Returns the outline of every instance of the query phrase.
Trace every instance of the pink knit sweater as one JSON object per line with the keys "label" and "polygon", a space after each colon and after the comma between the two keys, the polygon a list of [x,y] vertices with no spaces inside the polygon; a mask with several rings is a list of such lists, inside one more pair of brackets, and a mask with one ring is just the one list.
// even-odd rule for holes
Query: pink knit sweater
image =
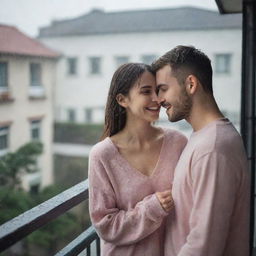
{"label": "pink knit sweater", "polygon": [[249,256],[249,190],[250,188],[248,166],[246,156],[241,138],[231,123],[226,119],[220,119],[209,124],[202,129],[193,133],[184,150],[177,165],[173,182],[172,192],[175,204],[175,208],[167,219],[165,250],[165,256]]}
{"label": "pink knit sweater", "polygon": [[90,153],[89,162],[89,205],[91,220],[101,239],[101,256],[162,256],[164,248],[164,237],[166,213],[161,206],[156,196],[155,192],[169,189],[173,178],[174,169],[187,140],[183,135],[174,130],[164,129],[164,138],[158,161],[151,176],[147,176],[138,171],[127,162],[118,151],[117,148],[108,137],[94,146]]}

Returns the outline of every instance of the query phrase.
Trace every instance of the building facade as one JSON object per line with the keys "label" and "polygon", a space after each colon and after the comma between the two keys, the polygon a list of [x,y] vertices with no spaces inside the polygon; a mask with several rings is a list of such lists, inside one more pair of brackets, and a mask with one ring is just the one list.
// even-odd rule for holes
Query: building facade
{"label": "building facade", "polygon": [[[63,56],[58,65],[57,76],[55,116],[56,121],[66,121],[82,123],[96,123],[103,122],[104,116],[104,107],[112,75],[118,66],[126,62],[139,62],[150,63],[164,53],[177,45],[193,45],[207,54],[212,59],[214,94],[221,109],[235,124],[239,124],[240,98],[241,72],[241,40],[242,36],[241,27],[242,20],[240,14],[222,16],[218,12],[188,7],[171,9],[119,12],[107,13],[100,10],[94,10],[89,13],[77,18],[69,20],[55,21],[48,27],[40,28],[39,39],[47,45],[62,52]],[[160,120],[166,120],[165,114],[162,113]],[[177,127],[182,129],[185,123],[180,123]]]}
{"label": "building facade", "polygon": [[0,157],[9,152],[15,151],[21,146],[33,140],[40,140],[43,144],[43,154],[38,158],[38,163],[39,172],[31,174],[23,175],[21,180],[24,188],[28,190],[34,190],[53,183],[52,166],[52,148],[53,126],[53,90],[56,80],[55,74],[56,70],[56,61],[59,54],[33,39],[28,37],[12,26],[0,25]]}

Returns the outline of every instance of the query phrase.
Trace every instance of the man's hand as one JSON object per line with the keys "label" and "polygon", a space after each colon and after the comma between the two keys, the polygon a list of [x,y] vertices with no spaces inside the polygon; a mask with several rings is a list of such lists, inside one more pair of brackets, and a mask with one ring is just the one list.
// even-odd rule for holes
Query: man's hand
{"label": "man's hand", "polygon": [[167,191],[160,192],[156,192],[156,195],[161,205],[166,212],[170,212],[174,206],[174,202],[172,197],[171,190],[165,190]]}

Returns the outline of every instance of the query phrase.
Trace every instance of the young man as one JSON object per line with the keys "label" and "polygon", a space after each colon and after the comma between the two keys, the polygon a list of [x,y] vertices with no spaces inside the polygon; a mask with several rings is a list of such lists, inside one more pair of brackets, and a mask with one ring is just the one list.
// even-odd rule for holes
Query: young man
{"label": "young man", "polygon": [[209,58],[203,53],[194,47],[182,46],[177,46],[158,59],[153,65],[156,75],[159,100],[166,111],[170,121],[174,122],[184,119],[192,126],[193,132],[180,158],[176,168],[173,182],[172,193],[175,205],[175,211],[168,217],[165,246],[165,256],[249,256],[249,177],[247,165],[247,160],[242,141],[240,136],[230,121],[222,115],[213,96],[212,85],[212,68]]}

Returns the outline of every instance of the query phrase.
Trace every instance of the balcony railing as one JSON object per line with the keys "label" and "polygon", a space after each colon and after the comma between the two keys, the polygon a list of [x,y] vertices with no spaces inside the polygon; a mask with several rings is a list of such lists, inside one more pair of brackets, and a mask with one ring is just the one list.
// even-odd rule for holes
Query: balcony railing
{"label": "balcony railing", "polygon": [[[38,229],[65,212],[79,204],[84,201],[88,199],[88,180],[87,180],[72,187],[52,198],[31,209],[7,222],[0,226],[0,252],[2,252],[34,231]],[[96,255],[99,256],[100,254],[100,241],[98,236],[96,232],[92,226],[91,226],[70,243],[64,248],[55,255],[58,256],[70,256],[77,255],[82,251],[86,250],[86,255],[89,256],[91,255],[91,248],[92,242],[96,241]]]}

